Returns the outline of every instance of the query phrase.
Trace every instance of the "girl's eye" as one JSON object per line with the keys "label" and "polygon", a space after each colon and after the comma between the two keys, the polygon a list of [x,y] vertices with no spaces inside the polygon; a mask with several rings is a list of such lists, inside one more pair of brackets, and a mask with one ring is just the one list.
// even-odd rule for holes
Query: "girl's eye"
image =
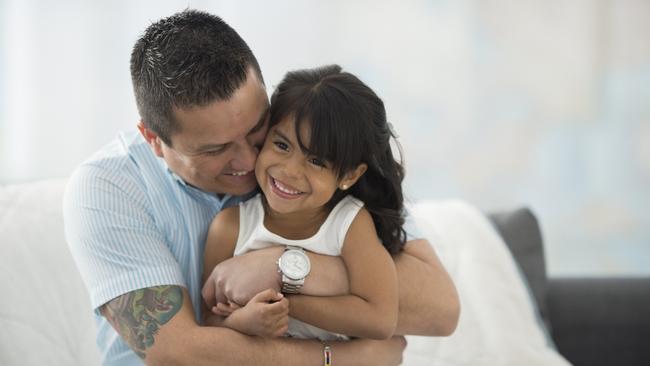
{"label": "girl's eye", "polygon": [[273,142],[278,148],[284,151],[288,150],[288,145],[286,143],[279,141],[275,141],[277,142]]}
{"label": "girl's eye", "polygon": [[313,165],[320,167],[326,167],[326,165],[324,161],[320,159],[316,158],[312,158],[308,161]]}

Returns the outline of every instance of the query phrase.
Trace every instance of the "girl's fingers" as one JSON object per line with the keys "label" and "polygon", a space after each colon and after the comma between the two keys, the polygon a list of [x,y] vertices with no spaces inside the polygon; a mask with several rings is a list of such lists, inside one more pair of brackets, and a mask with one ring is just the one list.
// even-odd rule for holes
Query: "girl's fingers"
{"label": "girl's fingers", "polygon": [[288,314],[289,308],[289,301],[285,298],[284,298],[279,301],[269,304],[269,306],[273,308],[274,312],[274,313],[281,314]]}
{"label": "girl's fingers", "polygon": [[272,289],[266,289],[259,293],[254,296],[250,301],[253,302],[266,303],[275,302],[281,300],[283,297],[282,293],[276,291]]}
{"label": "girl's fingers", "polygon": [[221,303],[217,303],[217,305],[212,307],[212,309],[211,309],[213,313],[220,316],[225,316],[223,317],[230,315],[231,311],[228,310],[227,306]]}
{"label": "girl's fingers", "polygon": [[232,311],[236,310],[242,307],[238,304],[232,301],[230,301],[229,300],[228,305]]}

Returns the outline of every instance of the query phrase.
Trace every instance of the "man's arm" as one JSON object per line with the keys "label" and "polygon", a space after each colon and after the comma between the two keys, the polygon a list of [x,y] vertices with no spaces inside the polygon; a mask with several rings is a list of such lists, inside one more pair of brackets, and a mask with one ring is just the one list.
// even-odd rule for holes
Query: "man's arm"
{"label": "man's arm", "polygon": [[[300,340],[285,338],[268,339],[259,337],[250,337],[226,328],[216,327],[201,327],[196,323],[189,297],[186,289],[176,286],[160,286],[133,291],[112,300],[101,308],[101,312],[126,342],[143,360],[148,365],[245,365],[277,364],[286,365],[323,365],[323,345],[315,340]],[[401,336],[384,341],[357,340],[331,344],[333,353],[338,365],[398,365],[401,361],[402,353],[406,344]]]}
{"label": "man's arm", "polygon": [[[439,260],[434,250],[427,240],[419,239],[407,242],[403,252],[394,257],[398,277],[399,293],[399,310],[396,334],[407,334],[433,336],[448,336],[455,330],[460,312],[460,303],[454,284]],[[245,304],[253,295],[271,286],[279,291],[279,278],[276,261],[282,253],[283,247],[273,247],[255,251],[223,261],[211,275],[217,277],[228,297]],[[301,291],[304,294],[316,296],[335,296],[349,293],[349,286],[346,269],[340,257],[335,257],[308,253],[311,261],[311,271]],[[256,268],[258,271],[241,271],[241,268]]]}
{"label": "man's arm", "polygon": [[[280,291],[281,276],[278,270],[277,260],[283,254],[284,246],[273,246],[267,248],[251,251],[241,255],[230,258],[218,264],[210,274],[210,282],[215,284],[215,292],[222,292],[216,296],[224,296],[239,304],[245,304],[258,293],[269,288]],[[349,293],[349,286],[346,268],[341,258],[325,255],[321,255],[310,252],[306,252],[310,259],[311,269],[310,273],[301,289],[302,293],[314,296],[327,296],[344,295]]]}
{"label": "man's arm", "polygon": [[418,239],[407,242],[403,252],[394,257],[397,271],[399,288],[399,310],[396,334],[404,334],[434,336],[447,336],[452,334],[456,328],[460,313],[460,304],[458,294],[452,281],[439,259],[430,243],[424,239]]}

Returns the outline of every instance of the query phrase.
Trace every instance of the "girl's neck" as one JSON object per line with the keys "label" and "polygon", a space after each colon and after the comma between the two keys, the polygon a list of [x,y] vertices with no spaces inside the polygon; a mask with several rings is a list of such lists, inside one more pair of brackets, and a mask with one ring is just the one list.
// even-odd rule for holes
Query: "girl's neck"
{"label": "girl's neck", "polygon": [[294,240],[300,240],[309,238],[316,234],[327,218],[330,211],[325,207],[307,212],[303,211],[287,213],[279,213],[272,210],[268,204],[264,200],[264,226],[270,231],[287,239]]}

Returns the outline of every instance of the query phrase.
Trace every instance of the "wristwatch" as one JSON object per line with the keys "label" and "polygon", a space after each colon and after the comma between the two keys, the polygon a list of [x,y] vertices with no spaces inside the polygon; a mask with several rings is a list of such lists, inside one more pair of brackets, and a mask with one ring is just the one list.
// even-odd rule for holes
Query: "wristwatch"
{"label": "wristwatch", "polygon": [[282,275],[282,283],[281,292],[287,294],[298,294],[304,283],[306,277],[309,273],[311,267],[309,258],[301,247],[293,246],[286,246],[285,250],[278,260],[278,270]]}

